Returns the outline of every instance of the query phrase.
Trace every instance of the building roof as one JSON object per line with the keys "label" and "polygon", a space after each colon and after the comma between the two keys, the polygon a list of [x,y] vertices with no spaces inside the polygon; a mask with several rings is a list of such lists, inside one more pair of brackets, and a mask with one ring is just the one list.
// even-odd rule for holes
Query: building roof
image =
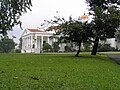
{"label": "building roof", "polygon": [[47,28],[48,31],[57,30],[62,28],[59,26],[51,26]]}
{"label": "building roof", "polygon": [[43,30],[37,29],[27,29],[31,32],[45,32]]}

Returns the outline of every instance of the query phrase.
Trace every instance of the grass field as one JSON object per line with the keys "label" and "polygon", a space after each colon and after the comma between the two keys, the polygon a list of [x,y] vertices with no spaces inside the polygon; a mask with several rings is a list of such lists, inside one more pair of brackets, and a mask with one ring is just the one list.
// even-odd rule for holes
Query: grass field
{"label": "grass field", "polygon": [[54,54],[56,55],[50,54],[0,54],[0,90],[120,90],[120,66],[111,60],[110,61],[106,55],[103,55],[91,56],[88,54],[83,54],[82,53],[80,57],[74,57],[74,55],[72,54]]}

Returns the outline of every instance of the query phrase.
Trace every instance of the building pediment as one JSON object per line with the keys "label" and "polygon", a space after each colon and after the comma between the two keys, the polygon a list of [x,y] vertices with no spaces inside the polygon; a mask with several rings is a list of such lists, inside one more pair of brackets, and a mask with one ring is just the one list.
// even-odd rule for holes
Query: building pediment
{"label": "building pediment", "polygon": [[42,29],[31,29],[27,28],[29,29],[25,29],[21,36],[22,37],[32,34],[39,35],[37,36],[46,35],[46,36],[49,35],[47,36],[51,35],[49,36],[54,35],[52,34],[56,32],[52,31],[46,31]]}
{"label": "building pediment", "polygon": [[27,35],[31,33],[37,33],[44,32],[44,30],[36,29],[32,29],[26,28],[28,29],[25,29],[21,36],[22,37]]}

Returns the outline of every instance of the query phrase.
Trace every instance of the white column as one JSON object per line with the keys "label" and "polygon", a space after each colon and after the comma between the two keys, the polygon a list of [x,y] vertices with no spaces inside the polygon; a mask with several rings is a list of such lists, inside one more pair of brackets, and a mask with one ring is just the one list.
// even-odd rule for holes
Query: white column
{"label": "white column", "polygon": [[47,37],[47,42],[49,45],[49,37]]}
{"label": "white column", "polygon": [[33,49],[33,45],[35,45],[34,38],[33,34],[32,33],[31,40],[31,53],[34,53],[34,50],[35,46]]}
{"label": "white column", "polygon": [[41,52],[43,52],[43,36],[41,36]]}
{"label": "white column", "polygon": [[31,39],[31,35],[30,37],[30,49],[32,44],[31,41],[32,43]]}
{"label": "white column", "polygon": [[31,38],[32,46],[30,47],[33,47],[34,42],[33,35]]}
{"label": "white column", "polygon": [[26,36],[26,49],[28,46],[28,38]]}
{"label": "white column", "polygon": [[29,48],[29,37],[27,37],[27,48]]}
{"label": "white column", "polygon": [[28,37],[28,49],[30,46],[30,37]]}
{"label": "white column", "polygon": [[29,48],[31,48],[31,36],[29,36]]}
{"label": "white column", "polygon": [[36,46],[35,44],[36,48],[38,48],[37,41],[37,37],[36,35],[35,40]]}
{"label": "white column", "polygon": [[24,44],[25,40],[26,39],[22,38],[22,49],[24,49],[25,45]]}
{"label": "white column", "polygon": [[29,48],[29,35],[27,38],[27,48]]}
{"label": "white column", "polygon": [[24,48],[26,48],[26,38],[24,38]]}

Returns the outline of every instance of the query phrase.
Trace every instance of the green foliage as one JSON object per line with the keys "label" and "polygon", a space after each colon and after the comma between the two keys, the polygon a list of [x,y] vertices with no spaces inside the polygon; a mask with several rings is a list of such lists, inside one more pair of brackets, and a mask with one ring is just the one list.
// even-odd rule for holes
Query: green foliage
{"label": "green foliage", "polygon": [[67,42],[72,42],[77,43],[78,47],[79,47],[76,55],[74,56],[78,56],[78,55],[81,50],[80,51],[81,47],[81,43],[84,42],[89,42],[89,39],[92,37],[91,24],[87,23],[88,22],[82,23],[81,21],[77,20],[72,20],[72,18],[70,18],[70,20],[68,22],[62,23],[61,28],[62,26],[62,30],[60,30],[60,35],[62,33],[61,39],[64,40],[69,41]]}
{"label": "green foliage", "polygon": [[74,20],[71,18],[70,17],[69,21],[67,21],[61,24],[61,28],[62,27],[59,31],[59,35],[60,34],[62,33],[61,38],[63,40],[74,42],[79,43],[81,40],[86,42],[91,35],[92,34],[91,31],[90,24],[86,23],[88,22],[82,23],[82,22],[78,20]]}
{"label": "green foliage", "polygon": [[116,37],[117,42],[120,42],[120,26],[119,28],[116,32],[115,35],[115,39]]}
{"label": "green foliage", "polygon": [[22,38],[20,38],[19,41],[20,41],[18,47],[20,49],[22,49]]}
{"label": "green foliage", "polygon": [[50,44],[46,43],[44,43],[43,48],[44,51],[52,51],[52,46]]}
{"label": "green foliage", "polygon": [[104,39],[109,38],[113,38],[115,34],[114,34],[119,26],[120,18],[119,14],[120,16],[120,11],[118,10],[114,7],[113,6],[109,7],[108,8],[107,10],[103,10],[103,8],[96,6],[95,9],[94,13],[95,11],[93,23],[96,25],[93,27],[95,31],[94,30],[95,37],[99,37],[101,39],[106,38]]}
{"label": "green foliage", "polygon": [[54,42],[52,46],[53,47],[53,51],[56,52],[58,52],[60,48],[59,45],[59,43],[58,42]]}
{"label": "green foliage", "polygon": [[15,53],[21,53],[21,49],[15,49]]}
{"label": "green foliage", "polygon": [[81,54],[81,57],[75,57],[74,58],[72,54],[54,54],[56,55],[50,54],[0,54],[0,89],[3,90],[91,90],[118,90],[120,89],[120,84],[119,86],[120,80],[120,66],[111,60],[109,60],[107,56],[103,55],[91,56],[87,54]]}
{"label": "green foliage", "polygon": [[15,49],[15,45],[16,45],[14,41],[13,40],[13,39],[6,38],[2,38],[0,41],[0,52],[4,53],[8,53]]}
{"label": "green foliage", "polygon": [[95,40],[94,42],[92,54],[95,55],[96,55],[98,45],[99,41],[99,39],[103,39],[112,38],[115,36],[115,33],[118,28],[120,24],[120,1],[118,0],[86,0],[88,4],[90,7],[90,15],[94,16],[93,17],[93,21],[92,19],[93,27],[92,25],[93,31],[93,39]]}
{"label": "green foliage", "polygon": [[120,1],[118,0],[98,0],[100,1],[92,0],[87,0],[85,1],[90,4],[88,5],[93,8],[90,9],[93,9],[95,5],[99,7],[102,7],[103,9],[107,9],[109,5],[113,4],[116,5],[114,4],[120,5]]}
{"label": "green foliage", "polygon": [[31,0],[0,0],[0,34],[4,35],[3,36],[7,35],[7,31],[10,30],[12,30],[12,26],[13,27],[16,25],[20,24],[21,27],[20,17],[22,14],[27,12],[27,9],[31,10],[30,9],[30,8],[32,5]]}
{"label": "green foliage", "polygon": [[72,48],[68,46],[65,46],[65,52],[72,52]]}
{"label": "green foliage", "polygon": [[83,51],[90,52],[91,50],[91,46],[90,48],[91,44],[92,43],[83,43],[83,47],[84,47]]}
{"label": "green foliage", "polygon": [[46,23],[51,25],[47,30],[49,31],[51,30],[55,30],[55,35],[53,36],[57,37],[59,42],[64,43],[70,43],[68,42],[76,43],[76,46],[78,46],[78,50],[76,55],[74,56],[78,56],[78,55],[80,51],[82,41],[83,42],[90,42],[91,37],[93,37],[93,33],[92,32],[93,28],[92,28],[94,24],[92,23],[88,23],[87,21],[83,23],[82,20],[78,19],[73,19],[70,15],[69,20],[65,20],[64,18],[60,18],[58,14],[58,18],[57,16],[54,16],[55,20],[50,20],[52,21],[45,20],[45,23],[41,25],[46,25]]}
{"label": "green foliage", "polygon": [[[56,31],[55,35],[59,36],[58,37],[58,41],[63,43],[67,43],[72,42],[77,44],[79,48],[77,53],[76,55],[77,57],[80,51],[82,41],[83,42],[87,42],[90,40],[88,39],[92,37],[91,24],[90,24],[86,22],[82,23],[82,21],[78,19],[78,20],[71,19],[73,18],[70,16],[68,21],[67,21],[63,18],[55,17],[56,19],[54,23],[54,21],[52,22],[48,22],[50,23],[54,24],[52,23],[59,25],[54,28],[51,29],[56,29]],[[49,30],[52,28],[47,29]]]}

